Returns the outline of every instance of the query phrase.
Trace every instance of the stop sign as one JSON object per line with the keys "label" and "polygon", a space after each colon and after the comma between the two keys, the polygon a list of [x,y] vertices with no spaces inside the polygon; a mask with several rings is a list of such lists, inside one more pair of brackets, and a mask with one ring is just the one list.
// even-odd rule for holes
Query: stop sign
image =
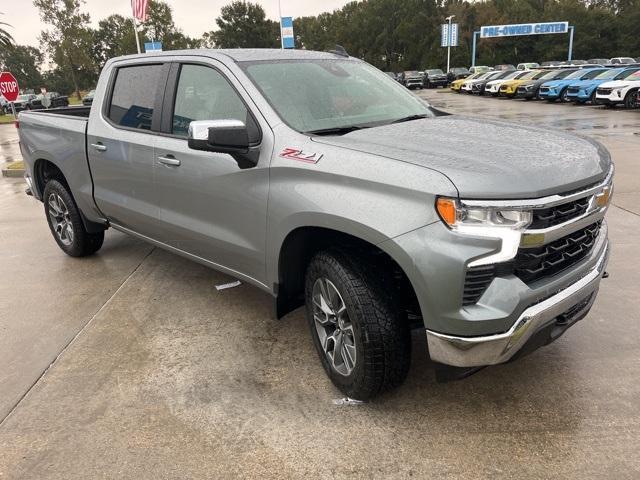
{"label": "stop sign", "polygon": [[0,93],[4,96],[6,100],[10,102],[14,102],[17,98],[19,94],[19,88],[18,83],[14,76],[9,72],[2,72],[0,75]]}

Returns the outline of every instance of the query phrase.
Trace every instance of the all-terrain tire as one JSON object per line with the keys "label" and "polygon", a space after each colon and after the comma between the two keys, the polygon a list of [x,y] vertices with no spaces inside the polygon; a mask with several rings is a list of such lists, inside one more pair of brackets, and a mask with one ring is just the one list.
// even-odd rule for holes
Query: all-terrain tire
{"label": "all-terrain tire", "polygon": [[60,248],[67,254],[73,257],[82,257],[94,254],[101,248],[104,238],[104,232],[90,233],[86,231],[78,208],[72,196],[65,185],[57,179],[52,179],[47,182],[44,190],[43,199],[46,218],[53,236]]}
{"label": "all-terrain tire", "polygon": [[[408,374],[411,358],[411,346],[410,331],[405,312],[398,306],[396,299],[389,288],[384,288],[380,280],[381,272],[371,267],[371,263],[352,252],[337,250],[328,250],[317,253],[307,268],[305,283],[306,314],[313,340],[324,368],[333,383],[347,396],[361,400],[367,400],[402,384]],[[344,304],[353,332],[353,339],[356,347],[355,364],[349,374],[337,372],[321,342],[314,313],[314,284],[327,280],[335,286]]]}

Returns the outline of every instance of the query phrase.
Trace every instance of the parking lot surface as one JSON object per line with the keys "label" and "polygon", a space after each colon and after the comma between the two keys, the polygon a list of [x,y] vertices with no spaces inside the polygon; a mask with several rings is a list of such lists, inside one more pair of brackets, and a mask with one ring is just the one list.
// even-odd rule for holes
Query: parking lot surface
{"label": "parking lot surface", "polygon": [[[606,280],[591,314],[554,343],[512,364],[485,369],[464,381],[436,384],[423,332],[414,331],[412,366],[408,380],[401,388],[365,405],[335,405],[341,395],[327,379],[314,350],[301,309],[279,321],[272,318],[272,298],[248,285],[217,292],[214,286],[232,280],[228,277],[110,230],[103,248],[94,258],[71,259],[59,251],[48,231],[41,204],[24,195],[24,183],[15,179],[0,179],[0,227],[2,282],[0,301],[0,479],[173,478],[265,478],[600,478],[635,479],[640,477],[640,321],[640,239],[640,111],[621,111],[472,97],[431,90],[418,93],[443,110],[489,118],[499,118],[572,131],[598,139],[610,149],[617,168],[614,200],[608,216],[613,251]],[[0,130],[0,140],[16,134],[8,126]]]}

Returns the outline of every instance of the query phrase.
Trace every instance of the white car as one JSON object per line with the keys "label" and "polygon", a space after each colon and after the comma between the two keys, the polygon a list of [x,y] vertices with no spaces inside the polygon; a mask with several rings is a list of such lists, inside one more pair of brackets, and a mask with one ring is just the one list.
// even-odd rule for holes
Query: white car
{"label": "white car", "polygon": [[485,73],[476,78],[470,80],[463,83],[460,90],[466,93],[472,93],[472,86],[474,82],[480,81],[484,80],[493,75],[497,73],[493,71],[489,71]]}
{"label": "white car", "polygon": [[490,94],[494,96],[498,96],[499,94],[500,87],[504,82],[512,80],[518,79],[523,76],[529,72],[528,70],[521,70],[517,71],[511,72],[511,74],[504,78],[490,81],[486,84],[485,89],[485,94]]}
{"label": "white car", "polygon": [[606,82],[598,86],[596,92],[596,99],[597,103],[612,107],[618,104],[623,104],[627,108],[637,108],[640,106],[638,102],[638,92],[640,89],[640,71],[638,71],[625,78],[627,79]]}
{"label": "white car", "polygon": [[616,65],[619,64],[632,64],[636,63],[636,59],[629,57],[615,57],[610,59],[610,64]]}
{"label": "white car", "polygon": [[533,62],[529,62],[527,63],[519,63],[516,68],[516,69],[520,71],[523,70],[529,70],[538,68],[541,66],[537,63]]}

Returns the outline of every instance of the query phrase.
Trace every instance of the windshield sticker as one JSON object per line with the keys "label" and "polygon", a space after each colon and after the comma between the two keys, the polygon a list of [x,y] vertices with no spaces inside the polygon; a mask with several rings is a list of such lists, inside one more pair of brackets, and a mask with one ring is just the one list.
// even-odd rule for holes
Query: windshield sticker
{"label": "windshield sticker", "polygon": [[322,154],[303,152],[302,150],[294,148],[290,148],[286,147],[280,154],[279,157],[287,158],[308,163],[316,164],[323,158]]}

